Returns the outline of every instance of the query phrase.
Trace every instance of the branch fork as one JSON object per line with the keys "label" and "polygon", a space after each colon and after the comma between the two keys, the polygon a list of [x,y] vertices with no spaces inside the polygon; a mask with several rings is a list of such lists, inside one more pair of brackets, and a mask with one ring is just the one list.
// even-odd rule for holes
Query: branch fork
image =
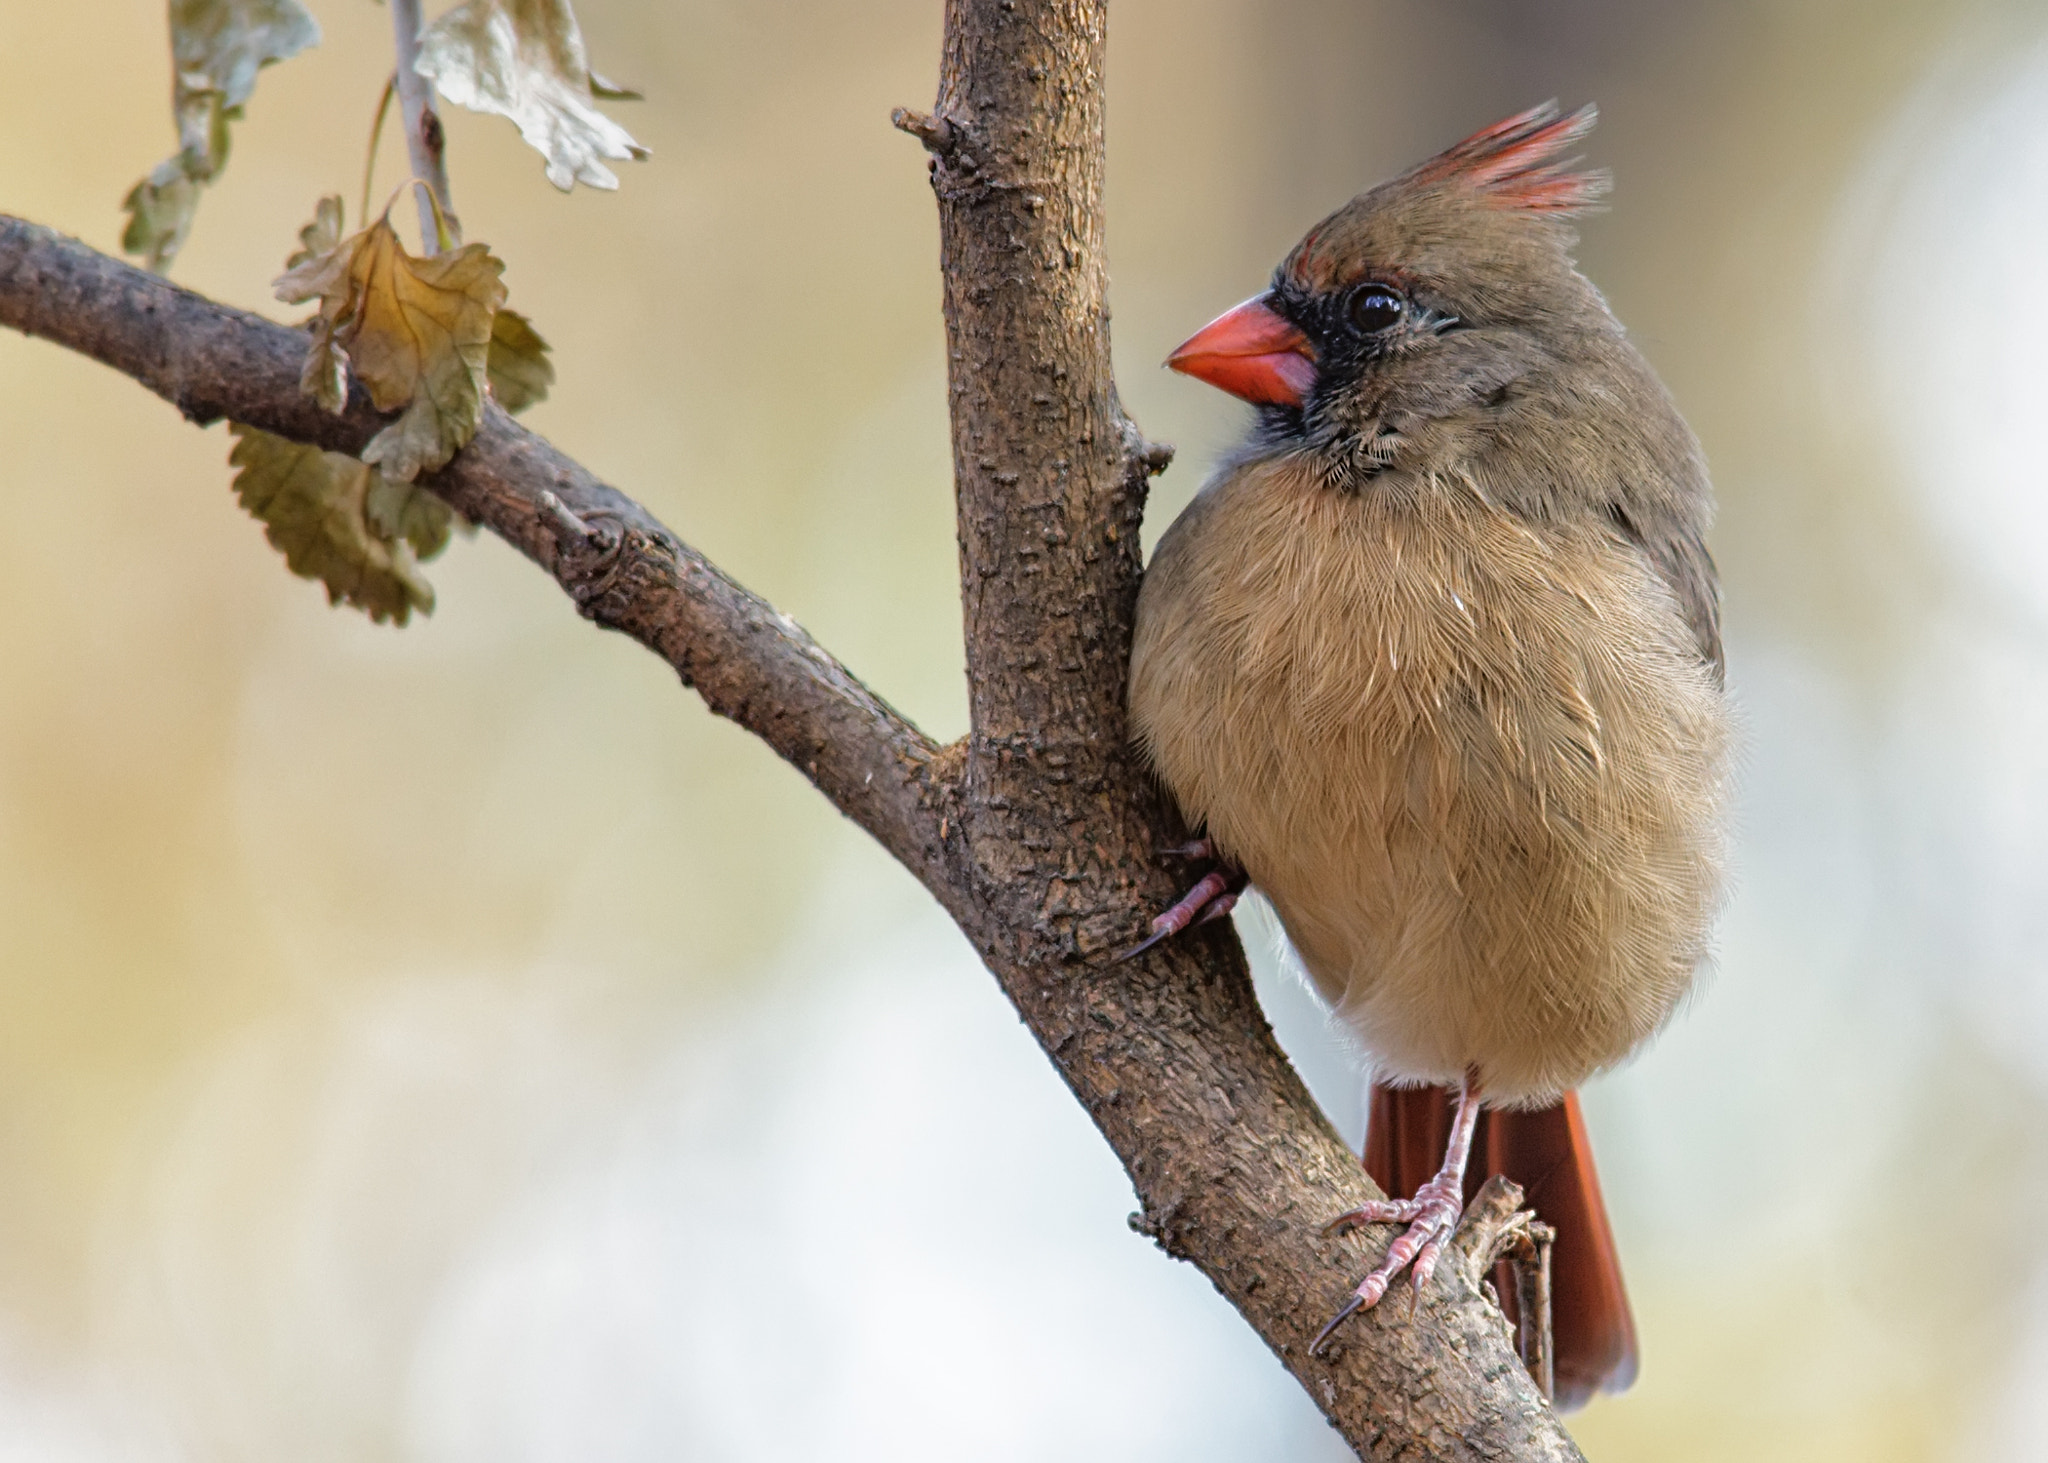
{"label": "branch fork", "polygon": [[[1355,1281],[1357,1243],[1323,1238],[1321,1219],[1381,1198],[1307,1093],[1259,1011],[1240,945],[1224,922],[1107,969],[1094,960],[1179,892],[1155,851],[1185,836],[1128,740],[1122,693],[1141,563],[1139,531],[1148,482],[1172,453],[1145,440],[1121,409],[1110,373],[1103,194],[1104,0],[948,0],[938,103],[929,115],[900,109],[894,120],[933,154],[943,273],[972,731],[953,747],[937,747],[788,618],[737,584],[638,505],[490,404],[472,441],[423,484],[554,576],[584,615],[657,653],[716,712],[755,733],[904,865],[955,919],[1128,1171],[1141,1206],[1132,1226],[1203,1271],[1364,1458],[1571,1462],[1581,1457],[1517,1361],[1483,1278],[1495,1255],[1542,1243],[1507,1191],[1485,1190],[1410,1319],[1365,1315],[1328,1360],[1307,1355],[1314,1328]],[[353,457],[385,424],[359,391],[333,416],[299,392],[304,333],[218,305],[38,226],[0,215],[0,322],[107,363],[203,422],[226,418]]]}

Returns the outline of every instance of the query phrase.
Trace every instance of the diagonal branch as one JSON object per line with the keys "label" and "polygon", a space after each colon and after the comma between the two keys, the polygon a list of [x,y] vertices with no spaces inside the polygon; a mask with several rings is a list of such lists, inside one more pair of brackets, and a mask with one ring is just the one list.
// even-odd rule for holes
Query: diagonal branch
{"label": "diagonal branch", "polygon": [[[929,886],[943,882],[933,744],[790,621],[675,537],[640,505],[607,485],[492,405],[472,443],[427,484],[466,517],[489,528],[556,578],[585,616],[644,643],[698,690],[713,711],[756,733]],[[227,418],[338,452],[355,454],[384,423],[358,386],[341,416],[327,414],[298,389],[306,338],[290,328],[216,303],[39,226],[0,214],[0,324],[51,340],[135,378],[198,424]]]}
{"label": "diagonal branch", "polygon": [[[1123,686],[1140,565],[1139,530],[1147,479],[1167,461],[1123,416],[1110,373],[1102,199],[1105,0],[948,0],[940,95],[933,116],[898,116],[930,151],[940,219],[972,728],[964,749],[938,750],[790,622],[680,542],[638,506],[492,407],[475,439],[428,486],[550,572],[589,617],[654,649],[721,714],[754,731],[903,862],[954,916],[1123,1163],[1142,1204],[1132,1226],[1203,1270],[1363,1457],[1571,1462],[1579,1455],[1511,1350],[1503,1317],[1482,1290],[1485,1244],[1469,1235],[1415,1308],[1392,1302],[1354,1320],[1328,1358],[1309,1356],[1308,1343],[1387,1236],[1329,1237],[1322,1221],[1378,1195],[1304,1089],[1259,1012],[1240,946],[1226,927],[1210,926],[1126,966],[1107,963],[1178,890],[1155,851],[1182,834],[1125,736]],[[208,301],[36,226],[0,216],[0,321],[123,370],[200,423],[227,416],[292,439],[354,454],[384,424],[358,391],[340,417],[323,413],[297,389],[304,339],[292,330]]]}

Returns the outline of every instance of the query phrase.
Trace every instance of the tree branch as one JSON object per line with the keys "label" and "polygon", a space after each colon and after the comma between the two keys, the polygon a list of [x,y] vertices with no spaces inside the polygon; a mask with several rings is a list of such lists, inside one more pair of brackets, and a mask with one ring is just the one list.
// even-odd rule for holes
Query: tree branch
{"label": "tree branch", "polygon": [[[1182,835],[1126,737],[1122,690],[1141,563],[1139,531],[1147,481],[1168,459],[1123,416],[1111,381],[1102,211],[1104,0],[948,0],[940,93],[933,115],[898,114],[930,151],[939,206],[972,727],[966,746],[939,751],[787,619],[731,581],[634,504],[491,406],[476,437],[428,486],[549,571],[587,616],[656,650],[721,714],[757,733],[911,870],[968,934],[1059,1071],[1123,1161],[1143,1207],[1132,1226],[1200,1268],[1270,1346],[1360,1455],[1376,1459],[1571,1460],[1580,1456],[1520,1364],[1480,1278],[1491,1229],[1461,1233],[1459,1254],[1412,1309],[1401,1295],[1350,1322],[1326,1359],[1308,1355],[1308,1342],[1388,1241],[1385,1227],[1331,1238],[1323,1221],[1378,1196],[1272,1039],[1229,926],[1209,926],[1127,965],[1108,962],[1179,889],[1156,851]],[[302,334],[221,306],[33,225],[0,216],[0,322],[91,356],[137,379],[199,423],[229,417],[286,437],[353,454],[384,424],[358,389],[335,417],[298,392]]]}
{"label": "tree branch", "polygon": [[[632,637],[665,659],[713,710],[760,736],[928,885],[939,879],[940,819],[932,743],[821,648],[800,626],[728,578],[645,511],[492,405],[473,441],[441,472],[423,481],[466,517],[490,529],[555,577],[586,617]],[[385,422],[356,385],[343,414],[329,415],[298,390],[307,337],[300,332],[211,301],[39,226],[0,214],[0,324],[54,341],[135,378],[198,424],[226,418],[338,452],[356,454]],[[578,536],[545,504],[549,495],[591,531]]]}
{"label": "tree branch", "polygon": [[[431,82],[416,70],[423,24],[421,0],[389,0],[394,36],[395,68],[393,78],[411,174],[428,185],[456,242],[460,243],[460,227],[454,212],[445,162],[445,133],[435,105],[436,98]],[[438,252],[435,206],[422,196],[415,200],[420,223],[423,254]]]}
{"label": "tree branch", "polygon": [[1121,412],[1111,375],[1102,194],[1106,0],[948,0],[938,103],[930,116],[899,111],[897,123],[927,145],[939,210],[972,726],[966,766],[965,871],[988,918],[962,921],[1053,1061],[1124,1162],[1145,1209],[1133,1224],[1200,1268],[1274,1350],[1353,1446],[1369,1458],[1573,1459],[1579,1455],[1510,1348],[1504,1323],[1469,1266],[1433,1285],[1411,1320],[1400,1297],[1352,1321],[1331,1361],[1309,1356],[1307,1344],[1387,1240],[1382,1227],[1365,1247],[1323,1235],[1323,1221],[1377,1194],[1286,1063],[1256,1005],[1240,946],[1227,928],[1211,927],[1124,966],[1102,960],[1179,892],[1154,851],[1182,837],[1127,739],[1124,682],[1140,568],[1139,528],[1148,477],[1166,462]]}

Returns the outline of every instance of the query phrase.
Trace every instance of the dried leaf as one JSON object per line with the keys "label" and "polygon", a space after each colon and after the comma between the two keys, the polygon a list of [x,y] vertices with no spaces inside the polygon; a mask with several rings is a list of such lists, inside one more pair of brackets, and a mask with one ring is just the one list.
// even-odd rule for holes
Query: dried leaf
{"label": "dried leaf", "polygon": [[152,270],[165,268],[181,247],[189,230],[201,186],[213,179],[227,162],[230,122],[240,118],[262,67],[287,58],[319,42],[319,26],[297,0],[171,0],[169,8],[174,81],[173,107],[181,149],[130,190],[122,206],[132,214],[123,236],[123,250],[144,256]]}
{"label": "dried leaf", "polygon": [[416,70],[433,81],[445,99],[474,110],[505,115],[517,125],[525,141],[545,157],[547,178],[566,192],[577,182],[604,190],[618,187],[618,178],[600,159],[643,159],[649,154],[626,131],[594,106],[598,85],[608,97],[623,98],[629,94],[593,77],[569,0],[469,0],[436,20],[423,34]]}
{"label": "dried leaf", "polygon": [[[229,429],[237,440],[229,461],[238,470],[232,486],[243,506],[264,525],[267,539],[282,552],[292,573],[324,582],[331,603],[345,602],[364,610],[375,621],[405,624],[413,610],[432,613],[434,592],[417,564],[446,544],[452,511],[412,485],[391,483],[358,460],[298,443],[234,422]],[[438,527],[433,513],[419,499],[439,508]]]}
{"label": "dried leaf", "polygon": [[480,243],[423,259],[407,254],[386,216],[322,254],[310,257],[274,282],[279,299],[290,302],[320,299],[301,387],[331,410],[339,411],[346,397],[346,369],[365,384],[378,411],[405,411],[366,445],[361,457],[394,479],[410,481],[421,471],[439,468],[472,437],[480,420],[494,316],[505,297],[501,263]]}
{"label": "dried leaf", "polygon": [[645,95],[638,90],[619,85],[592,70],[588,73],[591,93],[598,99],[619,100],[643,100]]}
{"label": "dried leaf", "polygon": [[295,0],[171,0],[170,11],[174,59],[180,79],[191,89],[219,92],[225,109],[242,107],[253,93],[259,69],[317,44],[322,37],[316,20]]}
{"label": "dried leaf", "polygon": [[[354,285],[350,275],[356,238],[335,244],[322,254],[304,250],[273,284],[278,299],[294,303],[318,297],[323,301],[321,311],[309,323],[313,338],[301,374],[301,390],[330,412],[339,413],[345,405],[347,392],[347,356],[334,337],[339,324],[354,318],[358,303],[348,296]],[[302,242],[311,243],[320,237],[317,213],[315,222],[300,233]]]}
{"label": "dried leaf", "polygon": [[516,414],[546,397],[556,375],[547,355],[551,348],[522,313],[501,307],[494,318],[487,368],[490,393],[508,413]]}
{"label": "dried leaf", "polygon": [[122,234],[122,250],[142,257],[148,269],[161,272],[181,249],[189,233],[201,186],[186,174],[178,157],[161,164],[133,187],[121,205],[131,216]]}
{"label": "dried leaf", "polygon": [[336,194],[318,200],[313,220],[298,232],[302,247],[287,258],[287,271],[332,253],[341,240],[344,216],[343,200]]}
{"label": "dried leaf", "polygon": [[444,501],[414,484],[396,481],[370,469],[370,484],[364,500],[365,517],[375,534],[388,542],[406,541],[421,562],[432,558],[446,548],[457,515]]}

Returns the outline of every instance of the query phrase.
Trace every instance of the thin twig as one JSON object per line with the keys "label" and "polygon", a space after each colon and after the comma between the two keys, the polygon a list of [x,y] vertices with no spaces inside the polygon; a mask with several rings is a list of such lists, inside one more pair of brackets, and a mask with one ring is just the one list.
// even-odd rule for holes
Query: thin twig
{"label": "thin twig", "polygon": [[1552,1255],[1556,1232],[1553,1226],[1532,1220],[1526,1227],[1523,1241],[1509,1249],[1507,1257],[1515,1278],[1517,1291],[1517,1351],[1545,1399],[1555,1400],[1555,1372],[1552,1315]]}
{"label": "thin twig", "polygon": [[561,535],[586,542],[593,536],[589,525],[566,507],[552,491],[543,490],[539,496],[539,503],[543,512]]}
{"label": "thin twig", "polygon": [[366,152],[361,200],[358,216],[359,227],[367,223],[376,156],[380,143],[382,130],[395,95],[396,85],[396,72],[386,80],[375,115]]}
{"label": "thin twig", "polygon": [[[448,232],[450,245],[460,243],[462,229],[453,208],[445,162],[445,133],[436,108],[436,97],[430,81],[416,70],[423,19],[420,0],[389,0],[396,56],[395,81],[412,175],[426,183],[432,190]],[[432,255],[442,248],[435,209],[423,196],[417,201],[423,252]]]}
{"label": "thin twig", "polygon": [[958,132],[948,120],[901,106],[892,109],[891,122],[896,128],[918,138],[930,152],[941,157],[950,156],[958,146]]}

